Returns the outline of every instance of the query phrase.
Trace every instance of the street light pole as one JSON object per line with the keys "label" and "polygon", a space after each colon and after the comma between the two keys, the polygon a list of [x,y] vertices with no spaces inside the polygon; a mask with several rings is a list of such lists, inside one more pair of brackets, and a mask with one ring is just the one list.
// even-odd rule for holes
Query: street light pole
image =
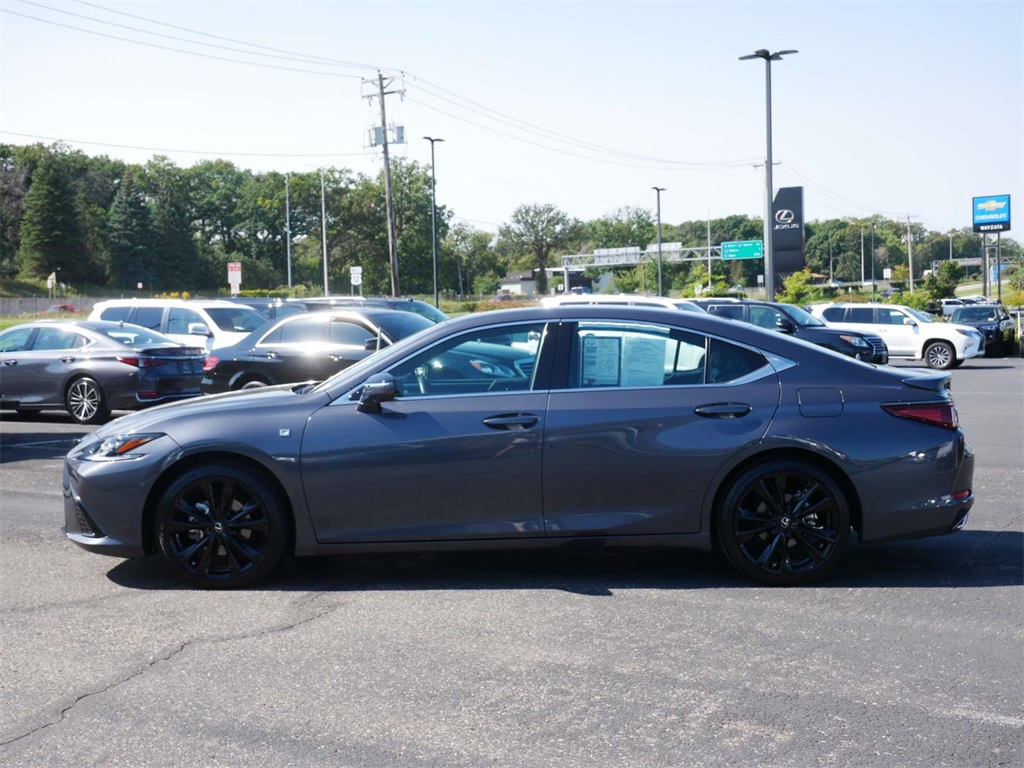
{"label": "street light pole", "polygon": [[436,221],[436,181],[434,157],[434,149],[435,143],[445,141],[441,138],[434,138],[424,135],[424,139],[429,141],[431,146],[431,162],[432,184],[431,190],[432,210],[432,235],[433,257],[433,288],[435,307],[439,307],[438,280],[438,251]]}
{"label": "street light pole", "polygon": [[707,248],[708,270],[709,273],[708,282],[709,293],[712,287],[712,270],[711,247],[711,226],[710,207],[707,210]]}
{"label": "street light pole", "polygon": [[657,241],[658,263],[658,296],[664,296],[663,288],[662,257],[662,238],[661,215],[660,196],[662,191],[666,191],[666,188],[662,188],[655,186],[651,188],[656,191],[657,205]]}
{"label": "street light pole", "polygon": [[764,231],[764,256],[766,297],[768,301],[774,301],[775,279],[774,270],[773,229],[771,213],[773,198],[772,159],[772,118],[771,95],[771,62],[781,60],[783,56],[797,53],[797,50],[785,50],[772,53],[765,49],[758,49],[753,54],[739,57],[740,60],[764,59],[765,63],[766,79],[766,109],[767,123],[766,177]]}
{"label": "street light pole", "polygon": [[872,292],[872,302],[875,301],[876,286],[875,281],[875,262],[876,258],[875,251],[875,223],[872,223],[871,246],[871,270]]}

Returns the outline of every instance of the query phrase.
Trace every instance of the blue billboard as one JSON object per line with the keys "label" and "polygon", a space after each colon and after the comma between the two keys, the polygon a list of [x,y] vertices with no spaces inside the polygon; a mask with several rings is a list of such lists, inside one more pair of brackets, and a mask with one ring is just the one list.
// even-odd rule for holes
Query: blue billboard
{"label": "blue billboard", "polygon": [[997,196],[973,197],[973,232],[978,233],[1009,231],[1011,227],[1010,208],[1010,195],[995,195]]}

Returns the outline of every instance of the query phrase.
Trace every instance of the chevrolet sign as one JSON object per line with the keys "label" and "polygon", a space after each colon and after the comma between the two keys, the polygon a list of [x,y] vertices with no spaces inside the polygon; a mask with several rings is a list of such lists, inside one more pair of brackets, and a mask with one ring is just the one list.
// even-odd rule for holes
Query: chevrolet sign
{"label": "chevrolet sign", "polygon": [[999,196],[977,197],[973,198],[973,232],[978,233],[1009,231],[1011,227],[1010,210],[1010,195],[1000,195]]}

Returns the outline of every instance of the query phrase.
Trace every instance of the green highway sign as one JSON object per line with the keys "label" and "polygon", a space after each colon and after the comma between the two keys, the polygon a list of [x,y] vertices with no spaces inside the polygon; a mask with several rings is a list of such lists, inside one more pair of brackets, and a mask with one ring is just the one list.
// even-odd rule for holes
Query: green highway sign
{"label": "green highway sign", "polygon": [[722,259],[750,259],[763,257],[763,247],[761,239],[751,241],[730,241],[721,243]]}

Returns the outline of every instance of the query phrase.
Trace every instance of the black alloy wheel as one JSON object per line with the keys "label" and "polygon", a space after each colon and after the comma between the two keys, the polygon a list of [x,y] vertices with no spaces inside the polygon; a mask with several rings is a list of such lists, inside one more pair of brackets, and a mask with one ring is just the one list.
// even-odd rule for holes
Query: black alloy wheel
{"label": "black alloy wheel", "polygon": [[284,553],[287,531],[282,506],[273,490],[250,471],[230,465],[212,465],[188,471],[170,485],[160,499],[156,519],[160,549],[177,573],[193,584],[208,588],[232,588],[250,585],[264,577],[278,564]]}
{"label": "black alloy wheel", "polygon": [[71,382],[65,393],[65,406],[74,421],[83,424],[97,424],[106,421],[110,414],[102,388],[95,380],[89,377],[80,377]]}
{"label": "black alloy wheel", "polygon": [[736,479],[725,496],[717,512],[717,532],[721,549],[734,567],[753,579],[772,585],[799,585],[821,578],[833,569],[848,544],[850,525],[849,507],[843,492],[828,474],[812,464],[796,459],[781,459],[753,466]]}

